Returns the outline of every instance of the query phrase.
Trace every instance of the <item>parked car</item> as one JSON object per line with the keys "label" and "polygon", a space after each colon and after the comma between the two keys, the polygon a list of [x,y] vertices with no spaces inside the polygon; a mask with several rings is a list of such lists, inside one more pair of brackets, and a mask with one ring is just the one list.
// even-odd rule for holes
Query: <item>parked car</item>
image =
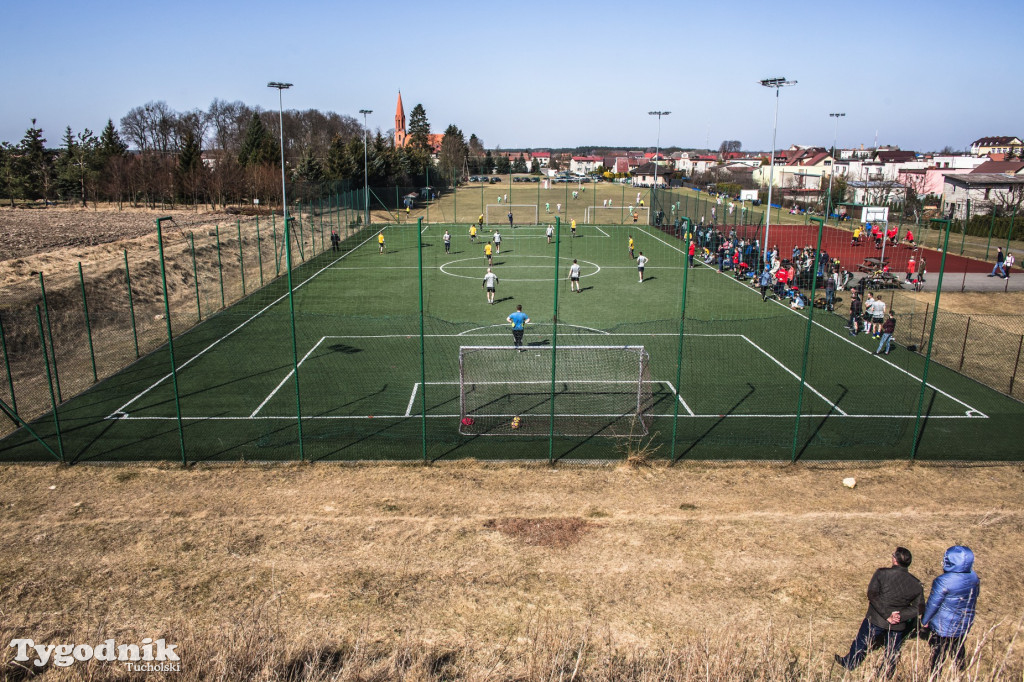
{"label": "parked car", "polygon": [[487,176],[480,176],[476,178],[477,181],[482,182],[489,182],[489,177]]}
{"label": "parked car", "polygon": [[499,177],[491,177],[490,179],[490,183],[492,184],[496,184],[501,182],[501,178]]}

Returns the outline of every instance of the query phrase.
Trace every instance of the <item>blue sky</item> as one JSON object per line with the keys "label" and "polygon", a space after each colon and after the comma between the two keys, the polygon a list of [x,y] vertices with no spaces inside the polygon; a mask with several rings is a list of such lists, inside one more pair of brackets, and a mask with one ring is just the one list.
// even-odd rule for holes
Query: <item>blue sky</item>
{"label": "blue sky", "polygon": [[845,111],[838,133],[839,146],[890,144],[919,151],[966,148],[975,138],[991,135],[1024,135],[1024,96],[1011,69],[1013,42],[1024,8],[1018,1],[932,2],[702,2],[655,0],[646,3],[535,1],[338,2],[136,1],[6,0],[0,7],[0,60],[6,77],[0,105],[0,140],[17,142],[35,117],[52,147],[59,144],[64,128],[101,130],[109,117],[116,123],[131,107],[162,99],[175,110],[206,109],[215,97],[275,109],[278,93],[265,87],[273,79],[295,83],[285,94],[285,108],[330,110],[358,117],[359,108],[372,109],[370,128],[392,129],[397,91],[401,89],[407,112],[421,102],[436,133],[452,122],[490,147],[653,146],[659,133],[649,110],[670,110],[661,127],[661,146],[716,147],[724,139],[739,139],[747,150],[771,147],[773,94],[757,81],[782,75],[799,83],[781,92],[777,146],[832,143],[835,128],[828,112]]}

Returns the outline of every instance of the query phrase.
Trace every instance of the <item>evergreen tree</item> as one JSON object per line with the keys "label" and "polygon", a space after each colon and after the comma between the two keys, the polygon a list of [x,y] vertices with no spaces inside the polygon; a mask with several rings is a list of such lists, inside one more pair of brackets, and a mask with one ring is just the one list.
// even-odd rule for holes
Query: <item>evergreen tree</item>
{"label": "evergreen tree", "polygon": [[316,158],[311,149],[307,149],[303,154],[294,173],[294,178],[303,182],[312,187],[319,187],[324,181],[326,177],[322,163]]}
{"label": "evergreen tree", "polygon": [[266,128],[257,112],[253,112],[244,136],[239,155],[239,163],[245,167],[250,167],[273,161],[276,157],[277,148],[272,137]]}
{"label": "evergreen tree", "polygon": [[430,127],[424,107],[420,104],[416,104],[411,112],[408,127],[410,141],[409,146],[430,152],[429,139]]}
{"label": "evergreen tree", "polygon": [[36,119],[32,118],[31,123],[19,145],[24,162],[23,172],[24,176],[24,190],[26,198],[34,199],[41,198],[46,202],[49,198],[53,174],[53,155],[45,148],[46,140],[42,135],[43,130],[35,127]]}
{"label": "evergreen tree", "polygon": [[511,164],[507,156],[503,154],[497,157],[495,168],[496,173],[504,175],[509,173],[511,169]]}
{"label": "evergreen tree", "polygon": [[128,146],[122,139],[113,124],[110,118],[107,124],[100,135],[99,144],[99,154],[104,164],[111,158],[117,156],[123,156],[127,154]]}
{"label": "evergreen tree", "polygon": [[512,172],[517,173],[523,173],[527,172],[527,168],[523,154],[520,154],[515,160],[512,167]]}
{"label": "evergreen tree", "polygon": [[488,150],[485,154],[483,163],[483,167],[481,171],[486,174],[494,173],[494,160],[491,152]]}
{"label": "evergreen tree", "polygon": [[528,171],[532,174],[541,174],[541,168],[538,160],[535,158],[531,160],[530,171]]}
{"label": "evergreen tree", "polygon": [[[340,135],[335,135],[328,149],[327,162],[327,172],[330,178],[337,180],[353,180],[361,168],[363,149],[362,140],[358,138],[351,138],[347,141]],[[355,162],[358,154],[358,164]]]}
{"label": "evergreen tree", "polygon": [[176,171],[176,178],[180,192],[184,196],[192,198],[193,204],[197,206],[205,175],[205,167],[202,161],[202,152],[200,142],[192,128],[187,128],[184,132],[180,148],[178,152],[178,161]]}
{"label": "evergreen tree", "polygon": [[449,180],[454,177],[461,177],[468,155],[468,149],[462,131],[452,123],[445,131],[440,150],[438,162],[440,172],[443,178]]}
{"label": "evergreen tree", "polygon": [[9,198],[10,206],[14,208],[16,196],[20,196],[22,182],[24,178],[20,155],[15,147],[7,142],[0,142],[0,191]]}

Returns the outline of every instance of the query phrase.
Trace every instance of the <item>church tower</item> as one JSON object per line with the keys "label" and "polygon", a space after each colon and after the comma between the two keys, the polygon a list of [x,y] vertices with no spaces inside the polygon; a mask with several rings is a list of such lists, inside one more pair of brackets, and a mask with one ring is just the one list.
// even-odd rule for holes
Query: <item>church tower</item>
{"label": "church tower", "polygon": [[399,90],[396,110],[395,121],[394,143],[396,148],[400,148],[406,145],[407,132],[406,131],[406,119],[401,94]]}

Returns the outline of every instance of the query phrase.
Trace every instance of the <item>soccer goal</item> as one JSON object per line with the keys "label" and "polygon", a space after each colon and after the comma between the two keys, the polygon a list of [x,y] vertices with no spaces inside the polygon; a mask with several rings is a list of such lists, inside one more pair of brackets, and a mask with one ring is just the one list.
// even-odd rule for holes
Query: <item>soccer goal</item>
{"label": "soccer goal", "polygon": [[[633,217],[628,206],[588,206],[585,210],[584,223],[600,225],[624,225],[633,223]],[[650,206],[638,207],[634,206],[632,211],[638,214],[637,224],[650,224]]]}
{"label": "soccer goal", "polygon": [[649,357],[643,346],[557,346],[526,346],[521,353],[510,346],[460,346],[460,432],[466,435],[548,435],[551,427],[552,391],[552,354],[556,349],[554,392],[554,434],[560,436],[641,436],[647,434],[651,423],[652,385],[649,376]]}
{"label": "soccer goal", "polygon": [[539,213],[537,204],[488,204],[485,208],[485,225],[508,225],[507,213],[512,210],[515,225],[539,225]]}

